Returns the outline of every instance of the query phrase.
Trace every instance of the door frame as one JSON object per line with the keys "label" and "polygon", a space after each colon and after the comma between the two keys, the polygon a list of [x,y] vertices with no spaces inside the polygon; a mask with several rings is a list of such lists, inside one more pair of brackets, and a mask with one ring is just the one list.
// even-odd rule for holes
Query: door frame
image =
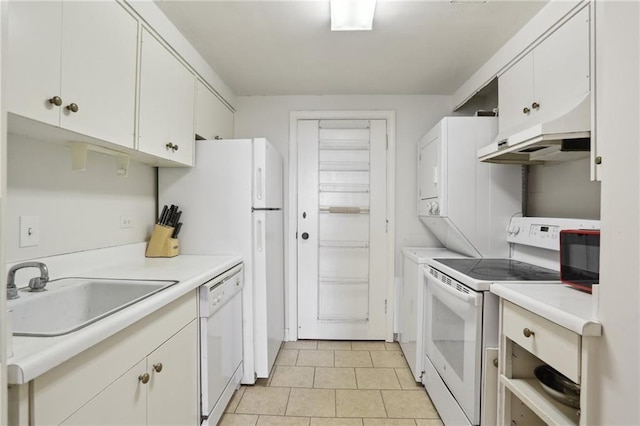
{"label": "door frame", "polygon": [[298,198],[297,194],[298,172],[298,151],[297,124],[299,120],[387,120],[387,140],[388,144],[386,156],[387,166],[387,192],[386,215],[388,223],[388,229],[386,243],[386,256],[387,268],[385,338],[386,342],[393,342],[394,297],[395,254],[395,111],[390,110],[376,111],[356,110],[358,111],[291,111],[290,115],[288,199],[287,242],[287,255],[288,263],[286,271],[286,277],[288,293],[287,302],[288,307],[285,340],[294,341],[298,340],[297,278],[298,274],[297,237],[297,222]]}

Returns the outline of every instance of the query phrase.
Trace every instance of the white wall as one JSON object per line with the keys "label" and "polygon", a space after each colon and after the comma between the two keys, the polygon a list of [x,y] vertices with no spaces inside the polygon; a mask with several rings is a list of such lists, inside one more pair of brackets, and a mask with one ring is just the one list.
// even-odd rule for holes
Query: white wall
{"label": "white wall", "polygon": [[[266,136],[283,154],[285,162],[285,194],[288,194],[289,111],[310,110],[396,110],[396,254],[397,266],[401,246],[420,246],[437,247],[442,246],[433,235],[419,222],[416,212],[416,141],[443,117],[451,112],[451,101],[449,96],[266,96],[262,97],[237,97],[234,136],[238,138]],[[285,200],[285,224],[287,221],[288,200]]]}
{"label": "white wall", "polygon": [[600,219],[600,182],[590,182],[590,159],[582,160],[543,166],[531,166],[529,170],[527,215],[542,217],[563,217],[587,219]]}
{"label": "white wall", "polygon": [[596,56],[597,131],[598,151],[602,158],[601,172],[602,186],[601,218],[602,224],[599,316],[603,326],[603,335],[599,340],[599,350],[593,360],[595,367],[594,381],[590,384],[595,394],[595,403],[589,405],[590,425],[640,425],[640,417],[640,217],[640,126],[637,121],[640,116],[640,2],[602,1],[596,3],[596,35],[598,40]]}
{"label": "white wall", "polygon": [[[11,262],[39,257],[145,241],[154,223],[156,190],[156,174],[154,168],[134,162],[130,165],[129,176],[125,178],[116,176],[115,157],[89,152],[86,172],[71,171],[70,149],[59,144],[31,140],[25,137],[9,135],[7,145],[8,155],[7,159],[8,179],[6,219],[6,261]],[[19,219],[20,215],[39,216],[40,243],[38,247],[19,248]],[[128,215],[134,219],[134,227],[127,229],[119,229],[120,215]]]}

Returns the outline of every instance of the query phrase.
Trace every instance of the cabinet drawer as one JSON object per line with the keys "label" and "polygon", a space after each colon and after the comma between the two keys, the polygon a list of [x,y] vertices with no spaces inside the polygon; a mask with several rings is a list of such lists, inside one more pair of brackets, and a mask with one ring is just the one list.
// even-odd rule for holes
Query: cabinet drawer
{"label": "cabinet drawer", "polygon": [[580,347],[581,343],[579,335],[567,329],[507,301],[503,301],[503,334],[516,343],[575,382],[580,383]]}

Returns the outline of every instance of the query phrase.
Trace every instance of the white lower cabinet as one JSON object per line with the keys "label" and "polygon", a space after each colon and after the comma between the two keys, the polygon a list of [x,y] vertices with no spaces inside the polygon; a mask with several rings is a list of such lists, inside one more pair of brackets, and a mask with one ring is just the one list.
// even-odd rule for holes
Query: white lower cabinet
{"label": "white lower cabinet", "polygon": [[66,426],[111,425],[147,425],[146,413],[147,386],[143,385],[138,378],[146,368],[146,360],[142,360],[129,370],[88,403],[71,416],[61,423]]}
{"label": "white lower cabinet", "polygon": [[546,364],[559,371],[576,383],[581,385],[580,407],[588,407],[589,397],[587,386],[589,371],[588,359],[590,344],[594,337],[583,336],[512,303],[501,298],[501,329],[498,398],[498,425],[577,425],[590,424],[587,419],[587,413],[557,401],[544,391],[534,374],[534,369],[538,366]]}
{"label": "white lower cabinet", "polygon": [[[197,299],[195,290],[165,307],[79,354],[30,382],[12,391],[16,395],[9,407],[10,424],[71,425],[197,425],[199,420]],[[26,399],[19,395],[29,395]]]}

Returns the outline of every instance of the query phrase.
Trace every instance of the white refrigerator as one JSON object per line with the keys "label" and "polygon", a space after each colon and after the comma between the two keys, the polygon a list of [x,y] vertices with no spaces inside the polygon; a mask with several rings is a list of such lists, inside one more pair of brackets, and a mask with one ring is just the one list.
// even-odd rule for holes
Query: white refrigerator
{"label": "white refrigerator", "polygon": [[284,259],[283,236],[283,173],[282,156],[270,142],[263,138],[228,140],[196,140],[195,166],[191,168],[159,168],[158,185],[159,206],[176,204],[183,213],[180,220],[183,224],[179,236],[180,254],[241,254],[244,260],[245,284],[243,295],[243,332],[244,384],[254,384],[256,377],[267,378],[284,338]]}

